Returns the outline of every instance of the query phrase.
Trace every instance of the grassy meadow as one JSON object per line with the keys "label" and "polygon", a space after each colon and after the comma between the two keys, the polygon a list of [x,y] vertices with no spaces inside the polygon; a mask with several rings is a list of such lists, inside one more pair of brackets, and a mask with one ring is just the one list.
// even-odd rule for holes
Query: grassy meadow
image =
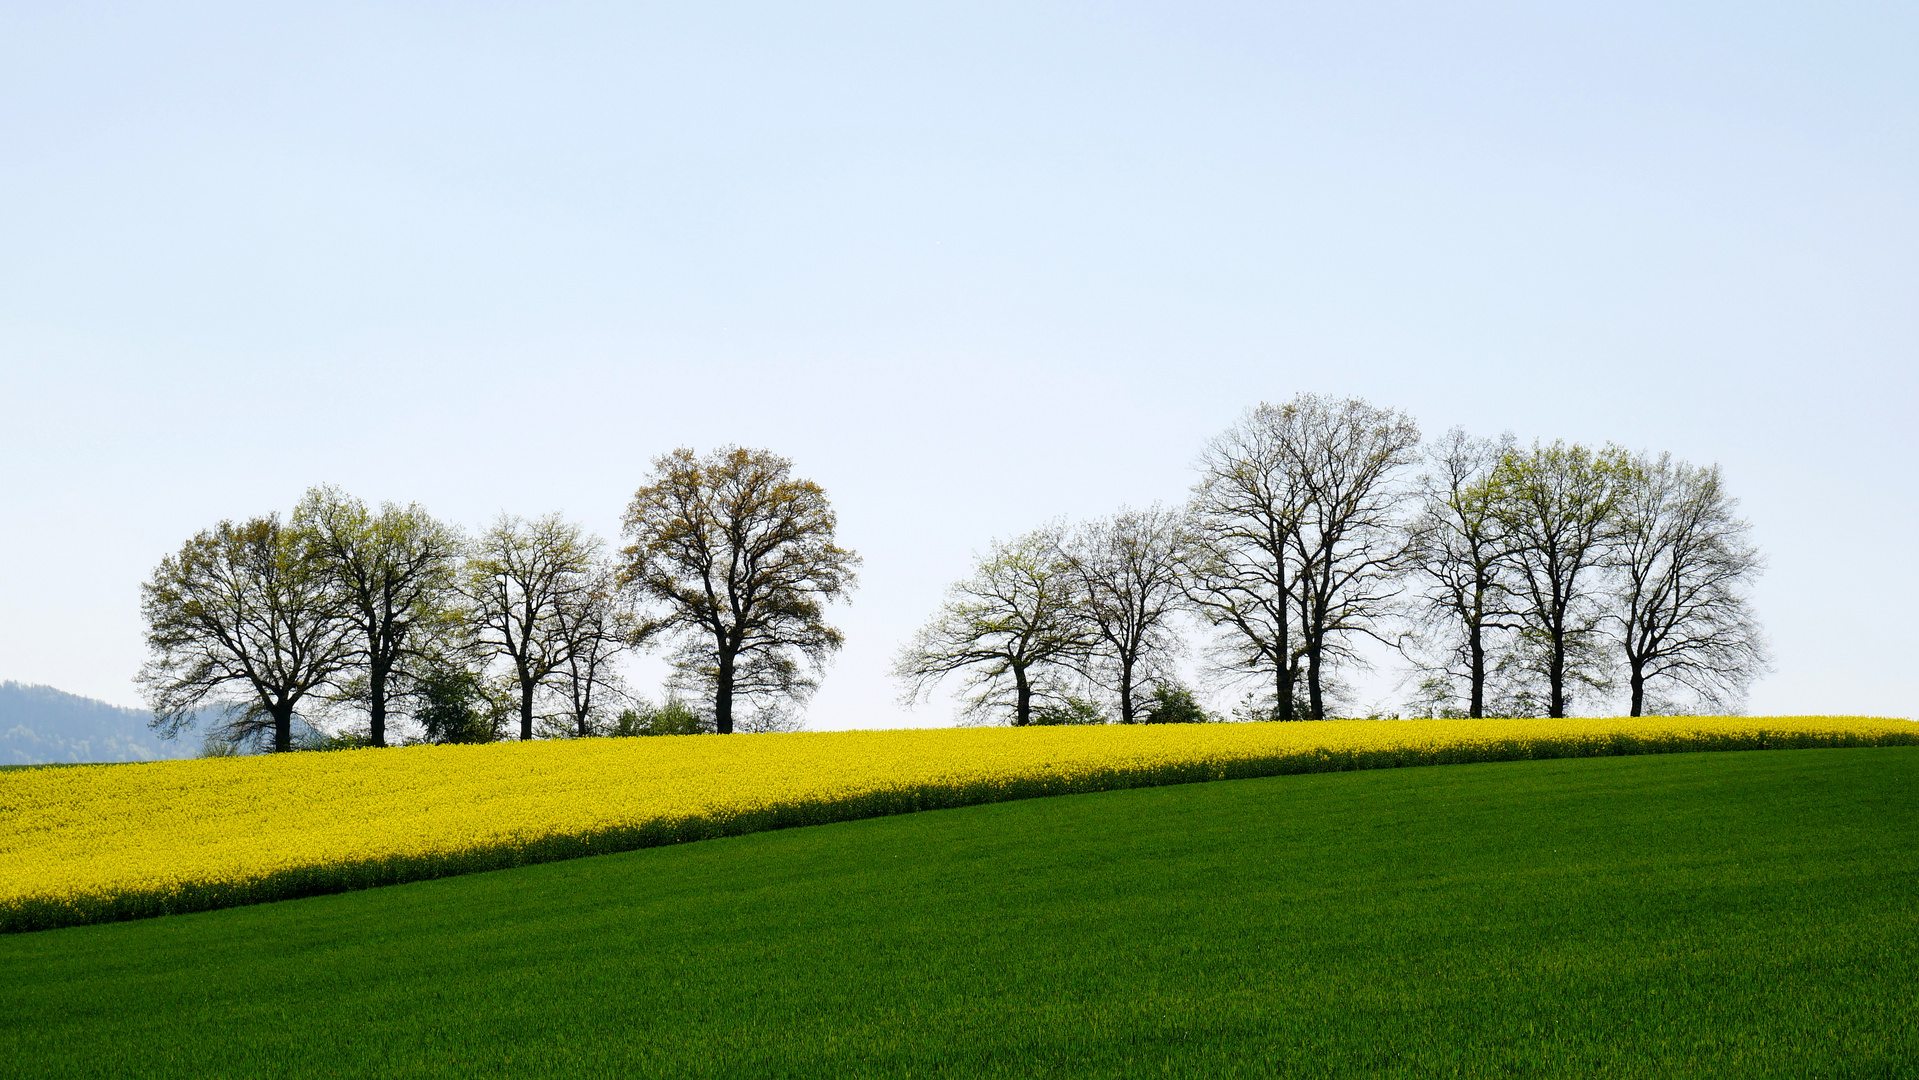
{"label": "grassy meadow", "polygon": [[1788,752],[1607,757],[1285,776],[1026,800],[793,829],[218,911],[0,937],[0,1059],[19,1077],[1244,1076],[1914,1077],[1919,1066],[1919,746]]}

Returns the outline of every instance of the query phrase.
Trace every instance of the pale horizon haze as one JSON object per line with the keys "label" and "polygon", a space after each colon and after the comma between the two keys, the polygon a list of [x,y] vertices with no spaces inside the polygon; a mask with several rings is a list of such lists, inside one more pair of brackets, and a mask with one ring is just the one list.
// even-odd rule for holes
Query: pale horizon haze
{"label": "pale horizon haze", "polygon": [[[1919,397],[1919,8],[1908,4],[514,4],[23,4],[0,12],[0,677],[138,706],[139,587],[162,557],[219,520],[289,509],[310,485],[332,482],[369,501],[413,501],[472,530],[499,514],[560,511],[617,544],[621,512],[659,453],[733,443],[772,449],[826,488],[864,565],[854,602],[833,612],[848,641],[806,714],[813,729],[950,723],[945,697],[904,711],[887,663],[987,545],[1044,523],[1185,498],[1201,446],[1250,406],[1311,390],[1406,410],[1424,430],[1606,443],[1720,465],[1770,563],[1755,596],[1776,660],[1747,702],[1752,714],[1916,714],[1916,407]],[[1395,709],[1412,692],[1385,669],[1361,678],[1360,705]]]}

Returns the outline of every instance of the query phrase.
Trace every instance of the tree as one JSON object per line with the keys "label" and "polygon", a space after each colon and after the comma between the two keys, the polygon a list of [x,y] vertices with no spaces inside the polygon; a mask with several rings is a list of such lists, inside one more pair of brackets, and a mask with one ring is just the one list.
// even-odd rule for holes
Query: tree
{"label": "tree", "polygon": [[1307,509],[1308,492],[1292,463],[1284,438],[1285,417],[1281,408],[1262,403],[1207,445],[1200,459],[1201,474],[1188,510],[1193,536],[1187,551],[1188,597],[1201,617],[1226,633],[1213,652],[1218,664],[1270,682],[1275,702],[1274,719],[1294,720],[1294,685],[1298,659],[1292,627],[1294,612],[1293,538]]}
{"label": "tree", "polygon": [[575,641],[569,634],[569,613],[593,587],[593,568],[603,544],[556,513],[529,521],[505,513],[474,544],[463,583],[474,635],[481,649],[508,661],[518,693],[521,740],[534,738],[535,702],[539,693],[569,662]]}
{"label": "tree", "polygon": [[395,678],[404,677],[407,662],[422,656],[421,646],[452,619],[462,539],[456,529],[435,520],[418,505],[383,504],[376,515],[364,503],[329,485],[311,489],[293,513],[292,526],[310,547],[320,569],[344,601],[345,616],[353,628],[354,665],[364,671],[371,745],[387,746],[386,729]]}
{"label": "tree", "polygon": [[1294,681],[1303,660],[1309,717],[1326,716],[1327,669],[1332,663],[1357,659],[1347,640],[1354,635],[1379,636],[1373,627],[1389,613],[1399,552],[1393,515],[1398,502],[1390,482],[1397,469],[1409,462],[1418,444],[1418,429],[1406,415],[1353,398],[1333,400],[1303,393],[1282,407],[1262,403],[1206,448],[1192,507],[1195,529],[1192,599],[1204,618],[1228,629],[1227,665],[1271,677],[1278,719],[1293,719]]}
{"label": "tree", "polygon": [[223,738],[253,741],[270,735],[275,752],[293,749],[292,721],[302,701],[337,677],[352,653],[343,600],[317,565],[302,537],[272,514],[240,523],[224,522],[197,535],[163,561],[141,591],[151,658],[138,677],[155,717],[151,725],[166,739],[177,735],[208,704],[226,708],[228,719]]}
{"label": "tree", "polygon": [[1724,707],[1742,697],[1745,688],[1766,665],[1766,649],[1749,601],[1747,589],[1763,567],[1763,559],[1749,540],[1749,524],[1735,516],[1737,501],[1726,493],[1718,466],[1694,467],[1662,453],[1657,459],[1639,458],[1619,508],[1612,564],[1617,576],[1608,618],[1624,654],[1629,682],[1631,716],[1643,715],[1649,684],[1670,683],[1682,686],[1713,707]]}
{"label": "tree", "polygon": [[412,717],[423,727],[426,742],[438,744],[483,743],[498,741],[507,718],[517,704],[510,695],[496,693],[481,674],[456,663],[437,661],[423,664],[412,678],[415,706]]}
{"label": "tree", "polygon": [[1407,564],[1425,584],[1411,610],[1425,637],[1437,638],[1443,658],[1436,665],[1442,670],[1420,683],[1422,713],[1436,715],[1446,712],[1453,678],[1463,679],[1467,687],[1466,717],[1484,718],[1495,634],[1520,628],[1513,608],[1512,543],[1500,516],[1500,504],[1493,474],[1510,446],[1470,436],[1455,427],[1427,452],[1428,471],[1418,483],[1419,512],[1408,531]]}
{"label": "tree", "polygon": [[1061,553],[1058,529],[1047,528],[1003,544],[996,543],[971,576],[951,587],[945,604],[896,657],[891,673],[906,684],[905,704],[912,705],[950,674],[965,673],[965,713],[978,717],[1002,716],[1018,727],[1033,722],[1036,696],[1043,705],[1063,672],[1079,667],[1095,638],[1079,600],[1078,578]]}
{"label": "tree", "polygon": [[669,697],[662,705],[656,707],[643,700],[623,710],[610,731],[613,736],[646,736],[707,734],[713,731],[712,721],[687,703],[676,698]]}
{"label": "tree", "polygon": [[1154,688],[1144,712],[1143,723],[1205,723],[1212,719],[1197,701],[1190,689],[1171,683],[1161,683]]}
{"label": "tree", "polygon": [[662,613],[637,627],[641,634],[665,633],[677,639],[673,662],[682,680],[710,692],[717,732],[734,732],[736,700],[776,709],[781,702],[803,702],[817,686],[817,673],[844,642],[841,632],[825,623],[824,606],[852,592],[859,556],[835,544],[836,517],[822,487],[792,476],[792,462],[764,450],[724,447],[702,458],[686,447],[656,459],[650,481],[636,492],[625,518],[625,535],[633,541],[623,552],[622,584]]}
{"label": "tree", "polygon": [[1575,683],[1601,689],[1606,683],[1594,637],[1602,610],[1591,580],[1604,571],[1615,532],[1615,515],[1633,477],[1633,463],[1624,450],[1610,445],[1598,451],[1560,441],[1523,451],[1508,451],[1494,471],[1501,526],[1510,537],[1517,574],[1518,610],[1529,669],[1546,680],[1548,717],[1561,718],[1567,714]]}
{"label": "tree", "polygon": [[586,588],[570,595],[559,607],[559,632],[566,642],[564,663],[559,672],[559,691],[572,734],[584,738],[595,733],[598,720],[621,691],[621,683],[614,663],[619,654],[636,642],[633,629],[619,608],[616,572],[608,563],[595,565]]}
{"label": "tree", "polygon": [[1108,722],[1107,715],[1098,702],[1073,694],[1066,694],[1055,700],[1034,707],[1030,723],[1036,726],[1076,726],[1104,724]]}
{"label": "tree", "polygon": [[1411,462],[1419,444],[1418,426],[1404,413],[1377,407],[1357,398],[1329,399],[1303,393],[1278,412],[1276,437],[1306,497],[1290,538],[1299,564],[1296,573],[1301,639],[1311,719],[1326,718],[1325,670],[1332,662],[1358,659],[1346,641],[1356,634],[1385,641],[1373,628],[1390,613],[1389,604],[1397,593],[1401,543],[1394,516],[1401,501],[1391,482],[1397,470]]}
{"label": "tree", "polygon": [[1080,605],[1096,643],[1090,651],[1086,674],[1116,694],[1121,724],[1138,722],[1138,690],[1143,679],[1164,676],[1180,645],[1169,623],[1184,606],[1188,534],[1183,515],[1155,506],[1143,511],[1124,509],[1110,517],[1081,526],[1064,544],[1063,557],[1077,580]]}

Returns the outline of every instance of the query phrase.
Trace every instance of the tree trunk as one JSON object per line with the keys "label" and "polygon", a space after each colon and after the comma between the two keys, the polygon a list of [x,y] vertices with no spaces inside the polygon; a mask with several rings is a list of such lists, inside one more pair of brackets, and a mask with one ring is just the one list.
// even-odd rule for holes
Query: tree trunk
{"label": "tree trunk", "polygon": [[1564,682],[1566,650],[1563,631],[1555,630],[1552,639],[1548,671],[1549,685],[1549,718],[1563,718],[1565,714]]}
{"label": "tree trunk", "polygon": [[291,750],[291,723],[293,708],[291,702],[283,704],[274,704],[269,709],[274,721],[274,751],[283,753]]}
{"label": "tree trunk", "polygon": [[385,729],[386,729],[388,666],[385,661],[375,659],[370,665],[370,692],[369,715],[371,744],[376,747],[386,747]]}
{"label": "tree trunk", "polygon": [[1016,703],[1015,726],[1026,726],[1030,723],[1032,690],[1024,666],[1015,666],[1013,670],[1016,683]]}
{"label": "tree trunk", "polygon": [[530,741],[533,737],[533,703],[535,687],[531,681],[523,677],[521,681],[521,741]]}
{"label": "tree trunk", "polygon": [[1121,723],[1132,724],[1136,722],[1133,688],[1133,661],[1129,656],[1121,660],[1120,704],[1121,710]]}
{"label": "tree trunk", "polygon": [[1469,628],[1469,718],[1483,719],[1484,711],[1485,653],[1483,638],[1483,626],[1475,620]]}
{"label": "tree trunk", "polygon": [[733,711],[736,655],[722,643],[717,666],[715,685],[715,719],[716,731],[721,734],[731,734],[734,730]]}
{"label": "tree trunk", "polygon": [[1641,717],[1644,705],[1644,689],[1645,681],[1642,663],[1634,662],[1631,664],[1630,685],[1631,698],[1629,715],[1635,717]]}
{"label": "tree trunk", "polygon": [[1308,667],[1309,719],[1320,720],[1325,718],[1321,677],[1321,647],[1319,643],[1308,644]]}
{"label": "tree trunk", "polygon": [[1277,629],[1276,696],[1277,719],[1284,722],[1293,720],[1292,677],[1289,631],[1285,609],[1286,604],[1281,602],[1281,621]]}

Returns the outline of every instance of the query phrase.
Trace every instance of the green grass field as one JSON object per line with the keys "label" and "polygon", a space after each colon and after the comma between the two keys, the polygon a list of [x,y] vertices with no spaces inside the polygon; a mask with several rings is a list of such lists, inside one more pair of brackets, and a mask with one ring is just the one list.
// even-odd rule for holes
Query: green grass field
{"label": "green grass field", "polygon": [[0,938],[0,1071],[10,1076],[808,1076],[1377,1076],[1919,1077],[1919,747],[1577,759],[1294,776],[1031,800],[745,836],[254,907]]}

